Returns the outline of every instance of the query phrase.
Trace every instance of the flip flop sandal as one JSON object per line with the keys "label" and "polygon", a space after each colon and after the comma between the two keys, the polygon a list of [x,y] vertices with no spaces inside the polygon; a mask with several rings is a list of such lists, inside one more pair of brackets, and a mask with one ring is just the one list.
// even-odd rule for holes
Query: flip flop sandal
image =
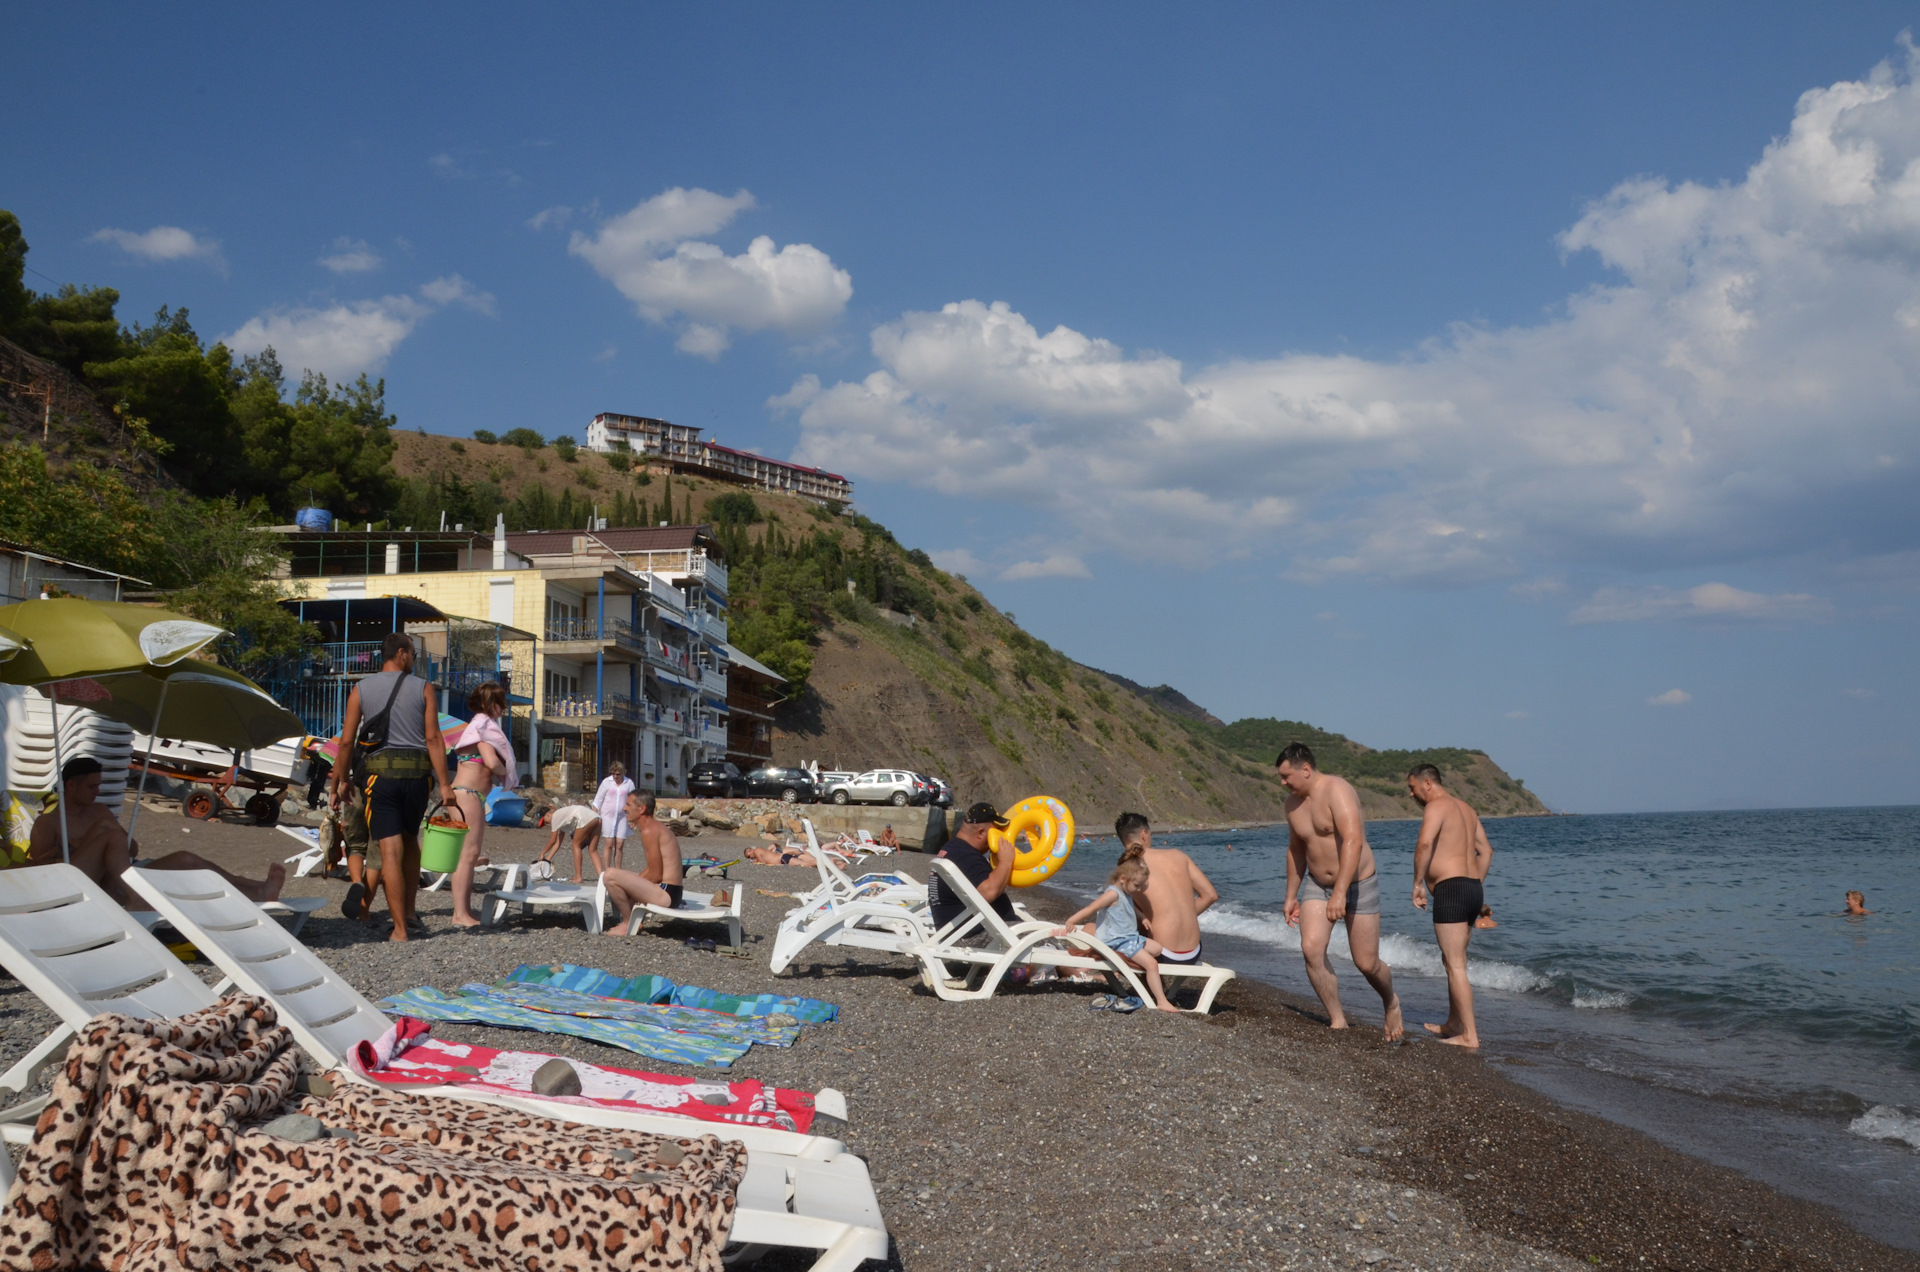
{"label": "flip flop sandal", "polygon": [[1116,999],[1111,1006],[1112,1011],[1123,1014],[1130,1014],[1139,1010],[1144,1006],[1143,1000],[1136,996],[1129,996]]}
{"label": "flip flop sandal", "polygon": [[1088,1003],[1089,1011],[1098,1012],[1112,1009],[1117,1000],[1113,994],[1103,993],[1094,996]]}
{"label": "flip flop sandal", "polygon": [[342,913],[348,920],[361,921],[366,917],[364,911],[364,901],[367,895],[367,890],[363,884],[355,883],[350,886],[342,904]]}

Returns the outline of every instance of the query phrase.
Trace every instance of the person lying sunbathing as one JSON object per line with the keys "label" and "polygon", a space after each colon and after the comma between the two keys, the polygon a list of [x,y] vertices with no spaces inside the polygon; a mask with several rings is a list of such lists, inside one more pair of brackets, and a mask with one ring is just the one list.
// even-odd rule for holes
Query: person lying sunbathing
{"label": "person lying sunbathing", "polygon": [[[193,853],[178,851],[150,861],[135,861],[139,849],[109,809],[98,803],[103,769],[98,759],[82,756],[68,761],[61,770],[67,803],[68,860],[125,909],[148,909],[120,879],[130,865],[162,870],[212,870],[255,903],[277,899],[285,882],[286,866],[273,864],[265,881],[240,877]],[[29,866],[59,864],[62,859],[62,838],[58,808],[37,816],[30,833]]]}
{"label": "person lying sunbathing", "polygon": [[744,850],[744,856],[749,860],[760,864],[784,866],[795,865],[812,868],[818,864],[812,853],[806,849],[784,848],[770,845],[749,847]]}

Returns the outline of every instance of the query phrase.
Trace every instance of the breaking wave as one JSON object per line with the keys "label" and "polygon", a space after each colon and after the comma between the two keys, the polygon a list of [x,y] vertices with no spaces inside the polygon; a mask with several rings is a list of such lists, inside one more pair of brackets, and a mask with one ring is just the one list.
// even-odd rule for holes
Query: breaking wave
{"label": "breaking wave", "polygon": [[1572,998],[1572,1006],[1581,1009],[1608,1010],[1627,1007],[1632,1001],[1632,995],[1623,991],[1612,991],[1576,986]]}
{"label": "breaking wave", "polygon": [[1848,1128],[1851,1133],[1868,1139],[1897,1141],[1920,1150],[1920,1117],[1892,1105],[1876,1105],[1850,1123]]}
{"label": "breaking wave", "polygon": [[[1277,914],[1256,910],[1225,901],[1200,916],[1202,931],[1253,940],[1279,949],[1297,951],[1300,947],[1300,934]],[[1390,932],[1381,935],[1381,955],[1396,972],[1439,978],[1446,974],[1437,947],[1430,941]],[[1531,992],[1550,988],[1551,981],[1525,966],[1501,961],[1468,958],[1468,979],[1474,987],[1515,992]],[[1333,936],[1329,951],[1341,959],[1350,959],[1344,927],[1338,927]]]}

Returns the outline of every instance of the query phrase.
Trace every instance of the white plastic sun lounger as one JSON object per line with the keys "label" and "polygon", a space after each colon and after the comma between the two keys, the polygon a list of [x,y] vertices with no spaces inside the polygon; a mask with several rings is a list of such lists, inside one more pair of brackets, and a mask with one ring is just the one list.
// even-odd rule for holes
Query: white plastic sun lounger
{"label": "white plastic sun lounger", "polygon": [[[491,1102],[541,1117],[674,1136],[709,1134],[744,1143],[750,1152],[730,1241],[749,1247],[799,1247],[822,1251],[812,1272],[851,1272],[865,1260],[886,1258],[889,1239],[866,1165],[835,1138],[647,1113],[572,1105],[445,1086],[422,1086],[417,1094]],[[303,1049],[321,1065],[351,1081],[369,1082],[345,1063],[355,1044],[380,1038],[392,1023],[368,1000],[212,872],[127,871],[125,879],[220,968],[241,991],[270,1000]],[[846,1105],[841,1093],[825,1088],[816,1095],[816,1110],[846,1120]]]}
{"label": "white plastic sun lounger", "polygon": [[900,875],[869,875],[852,880],[820,850],[811,821],[803,821],[821,883],[783,918],[776,932],[769,968],[776,976],[786,970],[805,946],[819,944],[868,949],[891,954],[908,955],[935,935],[927,913],[925,886]]}
{"label": "white plastic sun lounger", "polygon": [[[38,1083],[49,1066],[62,1062],[74,1034],[96,1015],[109,1011],[145,1018],[174,1017],[215,1005],[218,996],[149,933],[142,921],[121,908],[78,869],[63,865],[0,871],[0,962],[31,992],[60,1017],[60,1025],[0,1077],[0,1100],[16,1100]],[[48,1097],[41,1096],[0,1110],[0,1140],[26,1144]],[[0,1195],[11,1186],[13,1170],[4,1152],[0,1152]]]}
{"label": "white plastic sun lounger", "polygon": [[320,831],[318,827],[295,827],[282,824],[275,828],[303,845],[301,851],[284,859],[284,863],[291,867],[291,877],[297,878],[306,876],[319,867],[324,860],[325,852],[319,841]]}
{"label": "white plastic sun lounger", "polygon": [[506,888],[483,895],[480,917],[484,925],[498,924],[510,904],[518,904],[525,915],[540,909],[571,909],[580,913],[588,932],[596,934],[602,931],[603,899],[595,889],[579,883],[550,881],[542,881],[523,888]]}
{"label": "white plastic sun lounger", "polygon": [[[922,962],[923,979],[943,1000],[962,1001],[989,998],[1012,967],[1022,965],[1114,972],[1124,978],[1138,997],[1152,1001],[1136,967],[1104,943],[1081,932],[1055,938],[1056,923],[1030,920],[1008,925],[953,863],[936,857],[931,864],[943,883],[964,905],[964,914],[913,953]],[[1235,978],[1234,970],[1206,964],[1162,964],[1158,967],[1164,980],[1199,978],[1203,981],[1194,1013],[1206,1014],[1222,985]],[[982,946],[961,943],[976,933],[985,935]],[[958,965],[969,973],[965,978],[955,977],[950,965]],[[1081,953],[1048,945],[1055,940]]]}
{"label": "white plastic sun lounger", "polygon": [[[626,935],[635,936],[649,914],[671,920],[726,924],[731,948],[738,951],[744,945],[741,918],[744,889],[739,883],[730,885],[730,897],[725,905],[714,905],[715,893],[682,892],[682,906],[671,908],[650,904],[637,904]],[[603,874],[596,883],[595,898],[603,917],[610,902]]]}

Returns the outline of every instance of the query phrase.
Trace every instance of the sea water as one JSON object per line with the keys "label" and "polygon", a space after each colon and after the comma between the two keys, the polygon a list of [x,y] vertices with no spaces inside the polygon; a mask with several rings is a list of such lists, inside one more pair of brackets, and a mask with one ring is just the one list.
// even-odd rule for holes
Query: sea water
{"label": "sea water", "polygon": [[[1920,807],[1503,819],[1486,823],[1496,853],[1485,893],[1499,927],[1474,931],[1469,962],[1484,1057],[1500,1071],[1565,1103],[1647,1132],[1672,1147],[1742,1170],[1787,1192],[1832,1206],[1865,1234],[1914,1250],[1920,1245]],[[1186,850],[1219,888],[1221,902],[1201,918],[1207,958],[1312,999],[1300,960],[1298,932],[1283,921],[1287,837],[1284,827],[1156,836],[1156,844]],[[1381,885],[1383,951],[1405,1005],[1409,1035],[1446,1016],[1445,984],[1429,918],[1410,904],[1416,821],[1370,825]],[[1091,896],[1113,864],[1118,845],[1110,838],[1081,844],[1056,880],[1066,891]],[[1380,1001],[1345,959],[1344,931],[1333,946],[1349,1019],[1377,1029]],[[1864,890],[1871,916],[1842,917],[1846,890]]]}

